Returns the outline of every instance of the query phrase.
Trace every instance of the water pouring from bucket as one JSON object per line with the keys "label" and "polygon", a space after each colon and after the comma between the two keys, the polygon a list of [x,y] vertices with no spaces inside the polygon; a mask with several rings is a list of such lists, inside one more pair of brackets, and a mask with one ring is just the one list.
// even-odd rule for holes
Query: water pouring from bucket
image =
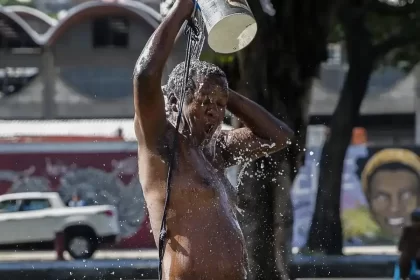
{"label": "water pouring from bucket", "polygon": [[239,51],[249,45],[255,37],[257,32],[257,23],[246,0],[197,0],[200,11],[207,29],[208,37],[208,44],[215,52],[225,54],[233,53]]}

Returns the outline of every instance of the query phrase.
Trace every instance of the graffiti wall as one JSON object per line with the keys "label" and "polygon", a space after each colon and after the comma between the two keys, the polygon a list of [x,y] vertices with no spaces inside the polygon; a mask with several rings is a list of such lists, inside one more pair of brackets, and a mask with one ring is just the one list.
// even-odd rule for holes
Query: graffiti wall
{"label": "graffiti wall", "polygon": [[[409,222],[411,212],[420,205],[419,195],[420,191],[420,160],[418,156],[420,149],[392,148],[370,148],[362,146],[352,146],[348,149],[345,161],[342,180],[341,215],[343,226],[343,232],[346,245],[394,245],[397,241],[403,226]],[[305,244],[314,207],[317,188],[320,152],[321,148],[309,148],[306,154],[305,163],[301,169],[294,183],[292,194],[295,219],[293,245],[299,247]]]}
{"label": "graffiti wall", "polygon": [[143,195],[138,179],[137,158],[137,143],[121,143],[114,143],[40,144],[0,145],[0,194],[11,192],[44,191],[57,191],[61,196],[64,202],[68,202],[76,192],[88,205],[109,204],[116,206],[118,210],[120,226],[123,239],[118,247],[125,248],[154,247],[154,244],[147,218]]}
{"label": "graffiti wall", "polygon": [[[45,143],[27,144],[0,144],[0,194],[11,192],[42,191],[57,191],[65,202],[70,201],[75,192],[86,202],[91,205],[100,204],[111,204],[117,207],[123,239],[119,245],[120,248],[142,248],[155,247],[148,222],[142,189],[138,181],[137,143],[115,142],[117,143],[89,143],[49,144]],[[370,148],[361,145],[349,147],[344,165],[341,203],[344,234],[346,245],[388,245],[395,244],[403,226],[408,222],[411,211],[420,205],[420,149],[390,148]],[[320,152],[320,148],[309,148],[303,165],[294,183],[292,194],[295,219],[293,245],[299,247],[305,244],[314,207],[317,188]]]}

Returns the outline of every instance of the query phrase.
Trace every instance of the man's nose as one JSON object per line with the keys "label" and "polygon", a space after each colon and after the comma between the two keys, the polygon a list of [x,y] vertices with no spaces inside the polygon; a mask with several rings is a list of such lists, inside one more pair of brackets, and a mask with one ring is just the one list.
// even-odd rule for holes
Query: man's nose
{"label": "man's nose", "polygon": [[400,204],[399,197],[397,195],[393,195],[391,196],[391,200],[390,207],[391,213],[398,213],[400,209]]}

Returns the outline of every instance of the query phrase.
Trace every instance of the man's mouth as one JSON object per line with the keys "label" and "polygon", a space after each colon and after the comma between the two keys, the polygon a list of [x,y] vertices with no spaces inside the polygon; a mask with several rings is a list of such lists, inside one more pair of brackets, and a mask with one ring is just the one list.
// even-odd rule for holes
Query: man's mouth
{"label": "man's mouth", "polygon": [[388,218],[387,221],[389,225],[394,226],[399,226],[403,225],[405,221],[404,217],[398,217],[396,218]]}

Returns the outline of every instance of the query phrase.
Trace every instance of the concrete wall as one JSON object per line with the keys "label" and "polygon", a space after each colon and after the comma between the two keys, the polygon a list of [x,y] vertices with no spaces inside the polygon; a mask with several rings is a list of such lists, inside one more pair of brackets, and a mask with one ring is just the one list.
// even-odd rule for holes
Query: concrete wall
{"label": "concrete wall", "polygon": [[[41,71],[38,78],[19,93],[4,100],[0,103],[0,118],[13,119],[38,118],[104,118],[133,117],[132,90],[132,74],[134,66],[141,51],[154,30],[154,28],[141,19],[128,18],[129,26],[129,42],[127,48],[93,48],[93,19],[86,20],[71,27],[64,33],[50,49],[44,49],[43,54],[23,55],[10,54],[2,55],[0,67],[33,66],[39,67]],[[184,59],[184,41],[180,40],[173,52],[164,73],[165,78],[175,65]]]}
{"label": "concrete wall", "polygon": [[46,33],[49,29],[51,26],[45,22],[35,17],[28,15],[25,16],[21,15],[20,15],[37,33],[42,34]]}
{"label": "concrete wall", "polygon": [[370,144],[387,146],[388,145],[392,146],[415,145],[415,130],[411,127],[402,127],[398,128],[384,125],[379,127],[371,128],[367,130],[368,137],[368,141]]}

